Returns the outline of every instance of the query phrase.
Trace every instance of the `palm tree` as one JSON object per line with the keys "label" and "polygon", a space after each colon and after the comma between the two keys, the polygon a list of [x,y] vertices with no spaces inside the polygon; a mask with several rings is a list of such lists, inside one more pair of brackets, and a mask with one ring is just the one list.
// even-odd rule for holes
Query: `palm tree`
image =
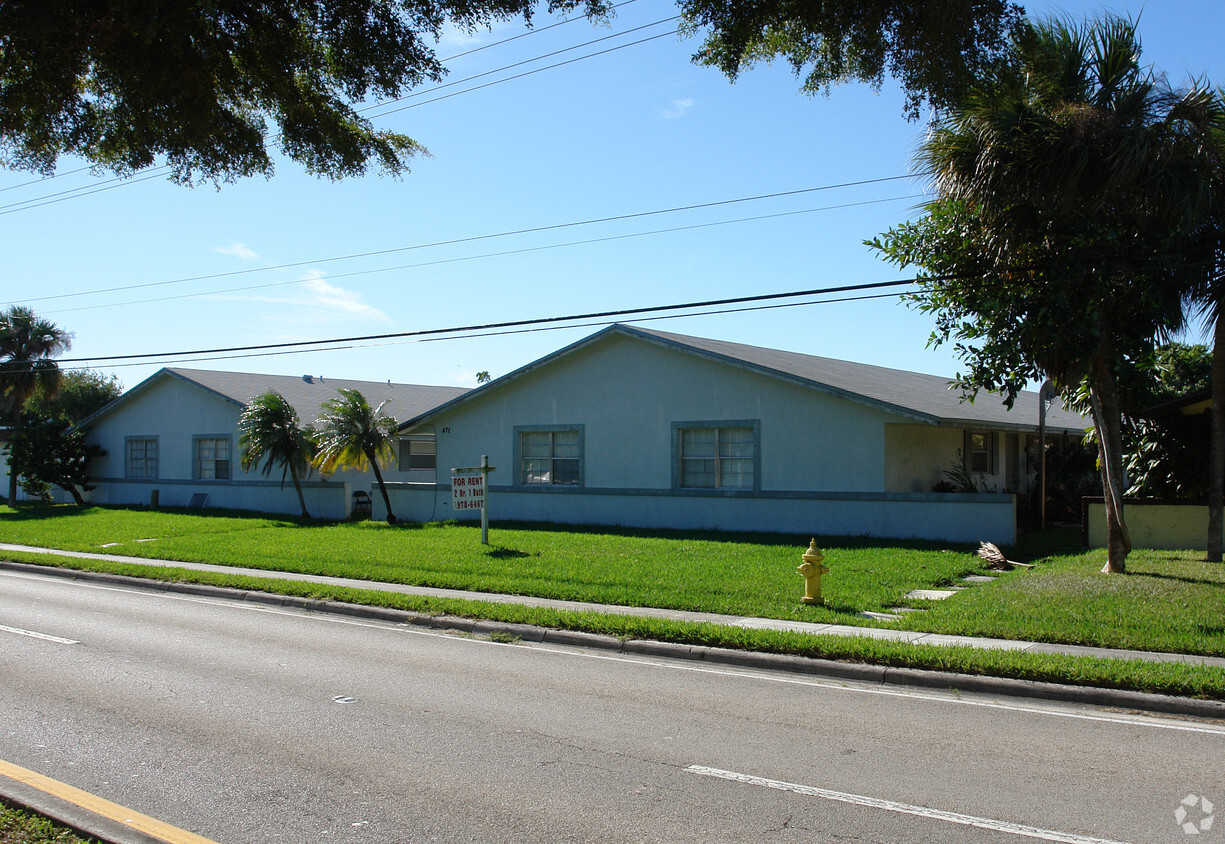
{"label": "palm tree", "polygon": [[329,473],[337,469],[354,468],[360,470],[372,468],[387,510],[387,520],[390,525],[396,523],[379,465],[379,461],[393,458],[397,423],[394,417],[381,415],[385,401],[373,410],[360,391],[348,388],[339,390],[339,397],[323,403],[324,414],[316,421],[319,427],[315,439],[318,450],[315,461],[322,472]]}
{"label": "palm tree", "polygon": [[941,201],[963,204],[988,236],[981,239],[982,259],[1006,276],[1034,279],[1024,293],[1079,313],[1074,324],[1058,327],[1030,349],[1036,369],[1066,390],[1086,381],[1100,450],[1109,539],[1106,571],[1123,571],[1130,543],[1123,517],[1122,425],[1116,369],[1129,354],[1180,323],[1183,313],[1180,294],[1192,274],[1169,256],[1182,235],[1191,230],[1212,191],[1186,137],[1185,122],[1205,97],[1202,87],[1180,95],[1139,64],[1140,51],[1134,22],[1109,16],[1079,25],[1056,19],[1025,25],[1014,42],[1013,59],[938,123],[919,152],[919,164],[933,179]]}
{"label": "palm tree", "polygon": [[240,465],[244,471],[249,471],[264,461],[263,475],[269,475],[275,462],[282,466],[281,488],[287,475],[292,478],[299,500],[303,518],[310,518],[301,485],[301,479],[309,475],[312,470],[311,460],[314,455],[314,445],[309,433],[300,428],[297,412],[280,393],[270,390],[251,399],[241,414],[238,426],[239,431]]}
{"label": "palm tree", "polygon": [[[22,410],[25,402],[39,387],[49,396],[58,388],[60,372],[52,358],[70,348],[72,335],[27,308],[20,306],[11,306],[0,315],[0,394],[9,409],[11,432],[16,435],[22,424]],[[17,474],[9,471],[8,501],[11,505],[16,501],[17,487]]]}

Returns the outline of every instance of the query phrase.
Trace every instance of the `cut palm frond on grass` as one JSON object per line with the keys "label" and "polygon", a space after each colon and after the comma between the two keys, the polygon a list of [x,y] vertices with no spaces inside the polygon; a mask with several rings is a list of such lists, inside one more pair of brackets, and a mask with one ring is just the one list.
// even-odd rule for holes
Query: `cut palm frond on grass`
{"label": "cut palm frond on grass", "polygon": [[1033,568],[1035,565],[1008,560],[1001,550],[994,543],[981,542],[976,554],[986,562],[992,570],[1009,571],[1016,567]]}

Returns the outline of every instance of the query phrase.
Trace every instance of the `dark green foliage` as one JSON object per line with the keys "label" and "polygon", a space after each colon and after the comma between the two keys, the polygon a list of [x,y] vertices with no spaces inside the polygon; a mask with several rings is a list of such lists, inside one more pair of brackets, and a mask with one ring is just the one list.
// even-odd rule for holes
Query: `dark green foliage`
{"label": "dark green foliage", "polygon": [[51,393],[39,385],[26,401],[24,406],[26,415],[36,419],[51,419],[63,421],[66,425],[76,425],[121,395],[122,387],[115,375],[108,376],[93,370],[74,370],[61,373],[58,389]]}
{"label": "dark green foliage", "polygon": [[1140,357],[1121,383],[1121,391],[1129,411],[1124,428],[1126,468],[1130,485],[1127,495],[1162,498],[1184,498],[1201,500],[1208,498],[1208,456],[1210,435],[1210,414],[1183,415],[1176,410],[1146,414],[1147,409],[1210,389],[1213,357],[1205,346],[1170,343]]}
{"label": "dark green foliage", "polygon": [[[59,368],[52,359],[71,346],[71,335],[26,307],[11,306],[0,314],[0,396],[14,436],[20,431],[24,419],[22,410],[25,402],[39,388],[46,394],[53,394],[58,388],[61,380]],[[8,501],[16,501],[18,472],[9,471]]]}
{"label": "dark green foliage", "polygon": [[324,413],[318,420],[319,428],[314,438],[317,449],[315,463],[324,474],[347,468],[362,470],[369,468],[373,471],[387,510],[387,521],[394,524],[397,520],[393,513],[380,468],[380,463],[393,459],[397,426],[395,418],[381,414],[385,401],[375,408],[371,408],[362,393],[355,389],[340,389],[337,397],[323,404]]}
{"label": "dark green foliage", "polygon": [[263,461],[263,475],[269,475],[275,463],[282,466],[282,488],[288,475],[292,478],[299,500],[303,518],[310,518],[300,481],[312,472],[311,461],[316,453],[311,431],[302,429],[296,411],[282,395],[274,391],[268,391],[251,399],[241,414],[238,425],[239,433],[240,463],[243,470],[249,472]]}
{"label": "dark green foliage", "polygon": [[857,80],[879,87],[886,75],[896,78],[907,92],[907,112],[916,118],[924,100],[939,108],[960,100],[970,81],[997,63],[1013,26],[1019,21],[1024,10],[1005,0],[942,0],[938,2],[898,2],[894,0],[681,0],[680,6],[691,29],[706,32],[706,41],[694,61],[717,67],[733,79],[756,62],[781,57],[790,63],[808,93],[828,92],[832,85]]}
{"label": "dark green foliage", "polygon": [[896,228],[872,243],[895,263],[920,267],[922,290],[911,302],[937,319],[933,343],[951,341],[969,370],[958,378],[966,390],[993,389],[1012,397],[1029,381],[1050,378],[1067,395],[1083,380],[1088,386],[1102,460],[1110,542],[1109,571],[1122,571],[1130,543],[1123,518],[1122,416],[1118,378],[1126,363],[1151,347],[1153,336],[1181,325],[1185,293],[1203,269],[1187,265],[1181,253],[1209,206],[1210,184],[1201,141],[1223,124],[1220,98],[1206,86],[1179,93],[1142,65],[1134,23],[1111,16],[1077,25],[1058,19],[1019,27],[1005,59],[937,122],[918,156],[939,193],[923,219]]}
{"label": "dark green foliage", "polygon": [[70,493],[77,504],[85,504],[81,493],[95,488],[88,483],[87,462],[104,454],[96,445],[87,445],[85,434],[80,431],[65,432],[63,423],[56,420],[38,420],[24,426],[14,434],[8,448],[9,462],[14,475],[19,477],[23,489],[30,495],[50,503],[52,489],[57,487]]}
{"label": "dark green foliage", "polygon": [[[406,171],[408,160],[423,149],[405,134],[376,129],[352,107],[367,98],[392,98],[425,80],[438,80],[443,72],[432,48],[446,23],[470,30],[517,17],[528,18],[536,5],[528,0],[202,0],[190,3],[135,0],[102,3],[7,0],[0,7],[0,158],[7,166],[50,173],[61,155],[75,155],[124,175],[165,160],[179,183],[232,181],[240,177],[273,173],[273,160],[266,138],[272,123],[280,151],[314,173],[334,178],[362,174],[371,162],[393,174]],[[579,0],[552,0],[549,10],[585,5]],[[588,11],[599,12],[600,0],[587,0]]]}
{"label": "dark green foliage", "polygon": [[[1046,459],[1046,514],[1048,524],[1067,523],[1081,523],[1082,497],[1102,495],[1101,476],[1097,466],[1097,455],[1081,439],[1062,437],[1048,441]],[[1036,454],[1030,464],[1030,471],[1037,473]]]}

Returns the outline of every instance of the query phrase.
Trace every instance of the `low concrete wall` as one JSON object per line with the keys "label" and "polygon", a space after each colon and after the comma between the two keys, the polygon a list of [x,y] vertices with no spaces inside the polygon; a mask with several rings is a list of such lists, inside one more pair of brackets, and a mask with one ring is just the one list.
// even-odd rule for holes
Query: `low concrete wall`
{"label": "low concrete wall", "polygon": [[[1015,503],[1013,495],[992,494],[874,493],[765,493],[749,496],[729,496],[655,490],[555,489],[536,491],[494,486],[489,492],[490,520],[534,521],[573,524],[598,524],[651,528],[708,529],[935,540],[955,542],[991,541],[997,544],[1012,544],[1016,537]],[[387,484],[393,509],[399,519],[415,521],[449,520],[479,521],[479,511],[452,512],[450,485],[414,484]],[[385,519],[385,508],[376,490],[372,494],[375,519]]]}
{"label": "low concrete wall", "polygon": [[[1169,550],[1206,550],[1207,542],[1208,508],[1206,502],[1184,501],[1160,499],[1124,499],[1124,516],[1133,547]],[[1084,498],[1082,508],[1082,538],[1088,548],[1106,547],[1106,529],[1105,506],[1102,498]]]}
{"label": "low concrete wall", "polygon": [[[97,487],[85,496],[90,503],[105,504],[149,505],[153,489],[159,492],[159,506],[174,507],[186,506],[194,493],[207,493],[206,508],[236,509],[299,516],[301,511],[296,492],[290,481],[282,488],[278,482],[241,481],[229,483],[205,483],[187,480],[165,479],[139,481],[113,480],[95,481]],[[315,518],[342,520],[350,515],[353,488],[349,482],[306,481],[302,485],[308,512]]]}

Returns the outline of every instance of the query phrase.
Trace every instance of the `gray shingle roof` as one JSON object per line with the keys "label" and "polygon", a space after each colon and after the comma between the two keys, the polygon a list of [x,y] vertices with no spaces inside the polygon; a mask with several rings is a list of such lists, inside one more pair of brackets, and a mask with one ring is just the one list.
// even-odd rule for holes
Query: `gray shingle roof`
{"label": "gray shingle roof", "polygon": [[[998,394],[980,393],[974,402],[963,401],[960,392],[951,386],[948,378],[804,354],[615,324],[445,403],[420,416],[400,418],[405,427],[432,413],[458,404],[490,390],[501,389],[516,378],[547,365],[612,334],[625,335],[795,383],[925,423],[952,427],[1025,432],[1038,430],[1038,394],[1023,390],[1010,412]],[[1047,411],[1047,424],[1052,433],[1081,434],[1091,425],[1088,419],[1065,409],[1057,399]]]}
{"label": "gray shingle roof", "polygon": [[[962,427],[976,426],[1016,430],[1036,428],[1038,424],[1038,393],[1025,390],[1018,395],[1012,410],[1007,408],[999,394],[980,392],[973,402],[965,400],[948,378],[798,353],[627,326],[619,326],[625,333],[659,341],[666,345],[801,382],[821,390],[929,422]],[[1088,419],[1067,410],[1057,398],[1047,411],[1047,424],[1053,431],[1082,432],[1091,425]]]}
{"label": "gray shingle roof", "polygon": [[468,388],[419,385],[337,379],[314,376],[286,376],[175,368],[164,368],[82,423],[87,424],[160,378],[169,376],[194,384],[241,407],[258,394],[271,390],[281,393],[295,409],[303,425],[313,423],[320,415],[322,403],[335,397],[339,389],[346,388],[358,389],[373,408],[386,401],[383,413],[401,420],[420,415],[437,406],[468,392]]}

